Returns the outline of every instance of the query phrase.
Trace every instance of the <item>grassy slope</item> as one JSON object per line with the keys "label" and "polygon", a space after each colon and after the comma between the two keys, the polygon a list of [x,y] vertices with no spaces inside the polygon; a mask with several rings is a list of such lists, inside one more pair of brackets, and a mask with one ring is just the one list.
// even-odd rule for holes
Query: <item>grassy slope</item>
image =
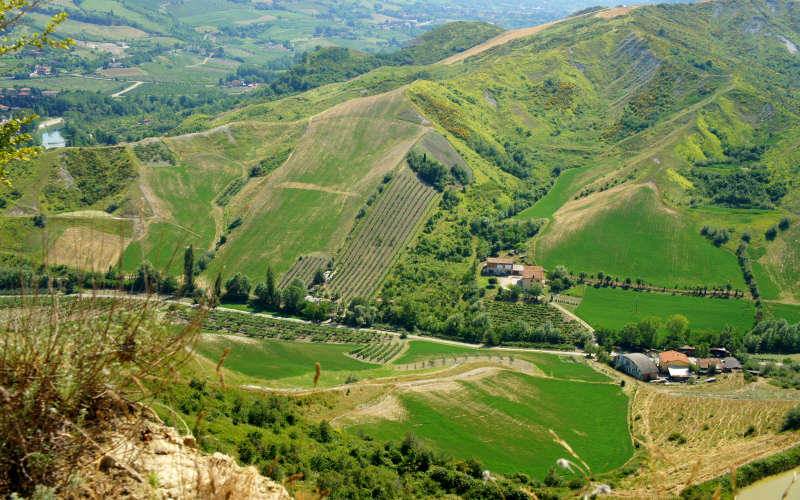
{"label": "grassy slope", "polygon": [[315,117],[287,163],[261,182],[253,192],[242,196],[252,196],[248,201],[249,208],[242,227],[224,248],[218,261],[224,261],[226,266],[243,272],[253,277],[261,277],[266,261],[280,272],[286,271],[300,255],[316,252],[334,254],[344,241],[358,210],[382,180],[382,176],[397,166],[406,152],[426,129],[419,124],[419,117],[406,105],[403,92],[397,91],[377,97],[351,101]]}
{"label": "grassy slope", "polygon": [[327,344],[291,342],[265,339],[259,340],[240,337],[208,334],[201,337],[196,346],[196,351],[214,364],[221,358],[226,347],[231,349],[224,363],[226,369],[244,377],[249,381],[272,387],[312,387],[316,362],[320,363],[322,371],[320,386],[328,386],[343,383],[345,378],[349,375],[376,369],[376,365],[362,362],[344,355],[360,346],[356,344]]}
{"label": "grassy slope", "polygon": [[595,328],[602,327],[618,329],[630,322],[636,322],[644,318],[652,316],[658,317],[664,322],[672,314],[681,314],[688,318],[690,328],[697,330],[713,329],[720,330],[728,323],[740,332],[749,331],[753,324],[755,311],[751,302],[732,299],[718,299],[628,291],[619,289],[587,287],[583,301],[575,313]]}
{"label": "grassy slope", "polygon": [[744,282],[734,255],[717,248],[699,235],[699,229],[694,227],[690,221],[664,209],[651,187],[639,187],[632,193],[617,197],[590,198],[587,205],[568,205],[555,215],[556,222],[542,237],[537,246],[537,258],[547,269],[563,263],[574,273],[582,271],[592,275],[600,271],[622,278],[642,278],[659,286],[715,284],[722,285],[729,283],[736,288],[744,289]]}
{"label": "grassy slope", "polygon": [[615,386],[536,378],[520,374],[503,373],[478,382],[457,382],[459,387],[435,392],[416,392],[401,394],[400,399],[408,413],[404,421],[382,421],[354,426],[380,439],[398,439],[410,430],[424,441],[447,453],[480,458],[490,469],[500,472],[522,471],[540,478],[566,451],[554,443],[547,431],[553,428],[597,472],[609,470],[619,466],[631,456],[632,447],[626,426],[627,398]]}

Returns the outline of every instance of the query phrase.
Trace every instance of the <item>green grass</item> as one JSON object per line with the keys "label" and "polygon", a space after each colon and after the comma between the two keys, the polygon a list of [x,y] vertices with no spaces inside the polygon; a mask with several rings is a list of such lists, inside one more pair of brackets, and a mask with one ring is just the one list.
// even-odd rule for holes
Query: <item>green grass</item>
{"label": "green grass", "polygon": [[768,300],[776,300],[780,299],[780,291],[777,285],[773,281],[762,264],[755,260],[751,260],[752,269],[761,297]]}
{"label": "green grass", "polygon": [[740,299],[722,299],[662,294],[607,288],[599,288],[589,287],[581,304],[576,311],[577,315],[596,328],[602,327],[618,329],[630,322],[637,322],[644,318],[652,316],[658,317],[664,322],[672,314],[680,314],[688,318],[690,328],[694,330],[720,330],[728,323],[741,333],[749,331],[753,326],[755,310],[751,302]]}
{"label": "green grass", "polygon": [[767,312],[767,316],[770,316],[781,319],[785,319],[792,324],[800,323],[800,305],[796,305],[764,302],[764,305]]}
{"label": "green grass", "polygon": [[590,382],[605,382],[610,381],[609,377],[595,370],[589,366],[585,360],[577,356],[561,355],[529,352],[514,352],[513,357],[532,362],[547,375],[555,378],[579,380]]}
{"label": "green grass", "polygon": [[516,351],[510,351],[499,349],[489,349],[473,348],[456,345],[417,340],[413,340],[409,342],[409,347],[402,357],[394,361],[394,364],[409,364],[459,356],[511,356],[515,358],[532,362],[547,375],[556,378],[570,379],[597,382],[610,380],[606,376],[587,365],[584,361],[577,357],[534,352]]}
{"label": "green grass", "polygon": [[479,355],[486,351],[480,349],[448,344],[417,340],[409,341],[409,347],[402,357],[394,361],[395,364],[405,364],[421,362],[434,359],[440,359],[454,356],[467,355]]}
{"label": "green grass", "polygon": [[527,220],[543,218],[547,218],[551,220],[554,213],[565,203],[569,200],[576,190],[576,178],[580,174],[586,171],[589,167],[583,167],[579,168],[575,168],[564,171],[558,178],[555,184],[545,196],[534,205],[516,215],[515,218],[521,220]]}
{"label": "green grass", "polygon": [[474,457],[481,460],[489,470],[503,473],[524,472],[541,479],[557,459],[569,454],[554,442],[547,429],[553,429],[598,473],[621,466],[631,455],[633,450],[626,424],[627,398],[617,386],[537,378],[515,373],[504,372],[493,377],[473,382],[458,381],[459,390],[400,394],[399,398],[408,413],[403,421],[379,421],[354,426],[379,439],[400,439],[409,431],[437,450],[458,457]]}
{"label": "green grass", "polygon": [[658,286],[673,287],[686,287],[695,285],[723,286],[729,283],[735,288],[743,290],[745,286],[736,258],[732,253],[714,246],[699,234],[699,230],[688,220],[678,214],[668,212],[661,204],[655,192],[650,187],[637,187],[627,200],[622,193],[607,200],[598,200],[571,213],[571,217],[551,224],[537,245],[537,260],[548,269],[561,264],[566,265],[572,273],[584,272],[588,274],[603,272],[620,278],[643,279]]}
{"label": "green grass", "polygon": [[275,340],[212,335],[204,335],[197,343],[196,351],[214,363],[220,359],[225,349],[230,346],[231,350],[224,363],[225,368],[250,378],[259,380],[265,386],[285,385],[286,379],[292,379],[299,386],[312,387],[315,370],[315,363],[319,362],[323,371],[319,385],[332,385],[340,380],[331,376],[337,372],[351,373],[374,369],[375,365],[358,361],[344,355],[360,346],[356,344],[325,344],[305,342],[290,342]]}

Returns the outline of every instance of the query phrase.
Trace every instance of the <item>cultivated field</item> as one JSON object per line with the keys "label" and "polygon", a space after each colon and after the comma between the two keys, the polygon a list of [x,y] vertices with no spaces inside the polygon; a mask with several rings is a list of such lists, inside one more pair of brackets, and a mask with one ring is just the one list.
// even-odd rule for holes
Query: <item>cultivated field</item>
{"label": "cultivated field", "polygon": [[601,288],[587,287],[584,298],[575,313],[595,328],[602,327],[618,329],[630,322],[637,322],[645,317],[655,316],[665,322],[670,315],[677,314],[684,315],[689,321],[689,327],[693,330],[720,330],[726,325],[732,325],[740,334],[749,331],[753,325],[755,310],[752,302],[742,299],[726,299],[662,294],[610,288]]}
{"label": "cultivated field", "polygon": [[200,338],[194,350],[210,361],[218,361],[227,347],[231,349],[224,363],[226,369],[251,378],[261,380],[264,386],[278,387],[284,384],[284,379],[288,379],[312,388],[317,361],[325,375],[322,385],[342,382],[342,373],[348,374],[375,368],[374,365],[346,356],[358,345],[348,344],[328,344],[300,342],[291,342],[214,334],[205,334]]}
{"label": "cultivated field", "polygon": [[486,302],[486,308],[493,326],[504,326],[512,323],[517,320],[522,320],[529,324],[531,328],[535,328],[549,321],[555,327],[560,329],[570,340],[574,340],[583,329],[576,321],[569,320],[557,309],[545,304],[513,303],[493,300]]}
{"label": "cultivated field", "polygon": [[284,288],[297,278],[307,286],[311,283],[317,270],[325,270],[330,260],[330,257],[324,256],[301,256],[283,277],[279,283],[279,287]]}
{"label": "cultivated field", "polygon": [[248,202],[242,226],[221,250],[220,261],[224,260],[228,268],[235,268],[251,277],[261,278],[266,261],[279,273],[288,271],[300,255],[319,253],[332,255],[343,245],[359,210],[376,190],[384,176],[400,164],[408,150],[427,129],[416,122],[409,121],[414,115],[401,90],[378,96],[352,100],[312,118],[304,135],[286,163],[241,195]]}
{"label": "cultivated field", "polygon": [[410,430],[424,442],[445,453],[465,458],[473,457],[483,461],[489,470],[505,473],[523,472],[541,479],[558,458],[568,453],[554,442],[548,431],[553,428],[597,473],[620,467],[631,455],[633,450],[626,424],[627,400],[618,387],[610,384],[594,384],[542,378],[504,371],[471,380],[446,381],[416,386],[395,396],[403,409],[399,417],[357,424],[352,427],[381,439],[401,439]]}
{"label": "cultivated field", "polygon": [[723,286],[729,283],[735,288],[745,290],[742,273],[733,254],[714,246],[699,234],[699,229],[677,213],[663,206],[652,187],[647,185],[625,185],[567,203],[554,214],[555,220],[538,240],[536,248],[536,260],[548,269],[561,264],[565,265],[575,274],[582,272],[593,274],[602,272],[621,278],[641,278],[658,286],[672,287],[707,286]]}
{"label": "cultivated field", "polygon": [[411,171],[404,169],[393,178],[355,230],[336,265],[337,271],[331,283],[333,290],[340,292],[344,298],[359,296],[369,297],[374,292],[398,251],[402,248],[435,196],[435,189],[421,182]]}

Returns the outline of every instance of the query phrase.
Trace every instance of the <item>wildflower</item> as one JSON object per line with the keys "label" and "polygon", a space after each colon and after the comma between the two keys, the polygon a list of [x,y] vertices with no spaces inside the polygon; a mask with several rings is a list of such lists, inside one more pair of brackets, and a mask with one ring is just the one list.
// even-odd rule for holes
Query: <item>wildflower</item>
{"label": "wildflower", "polygon": [[609,494],[612,492],[612,488],[606,484],[596,484],[592,486],[596,488],[589,494],[584,496],[585,499],[591,497],[600,495]]}
{"label": "wildflower", "polygon": [[489,471],[488,470],[484,470],[482,474],[483,482],[484,486],[486,486],[487,482],[490,481],[494,481]]}

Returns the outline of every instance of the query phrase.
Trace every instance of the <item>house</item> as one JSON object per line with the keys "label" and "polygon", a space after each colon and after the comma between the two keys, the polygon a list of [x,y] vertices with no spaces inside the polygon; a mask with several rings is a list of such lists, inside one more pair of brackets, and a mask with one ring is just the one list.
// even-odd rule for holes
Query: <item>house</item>
{"label": "house", "polygon": [[658,374],[658,370],[655,364],[650,358],[643,354],[639,353],[630,353],[628,354],[620,355],[615,358],[615,368],[639,380],[648,381],[657,378]]}
{"label": "house", "polygon": [[59,91],[57,90],[45,90],[41,91],[42,96],[51,97],[56,97],[59,93]]}
{"label": "house", "polygon": [[496,276],[504,276],[509,275],[512,273],[514,265],[514,259],[510,258],[490,258],[492,257],[486,259],[486,264],[483,270],[485,274],[490,274]]}
{"label": "house", "polygon": [[706,372],[710,370],[713,365],[715,371],[720,372],[723,370],[722,361],[716,358],[701,358],[697,360],[697,366],[700,371]]}
{"label": "house", "polygon": [[544,275],[544,268],[540,266],[524,266],[521,276],[522,277],[521,282],[522,287],[526,290],[530,289],[533,283],[544,283],[545,278]]}
{"label": "house", "polygon": [[678,351],[670,350],[671,351],[666,351],[659,354],[659,361],[660,367],[663,372],[667,372],[669,367],[673,367],[688,368],[690,364],[689,358],[684,354]]}
{"label": "house", "polygon": [[721,359],[722,369],[724,372],[741,371],[742,367],[741,363],[735,358],[731,356]]}
{"label": "house", "polygon": [[686,346],[679,347],[678,350],[679,351],[687,355],[688,356],[693,356],[695,352],[695,348],[691,346],[685,345]]}

